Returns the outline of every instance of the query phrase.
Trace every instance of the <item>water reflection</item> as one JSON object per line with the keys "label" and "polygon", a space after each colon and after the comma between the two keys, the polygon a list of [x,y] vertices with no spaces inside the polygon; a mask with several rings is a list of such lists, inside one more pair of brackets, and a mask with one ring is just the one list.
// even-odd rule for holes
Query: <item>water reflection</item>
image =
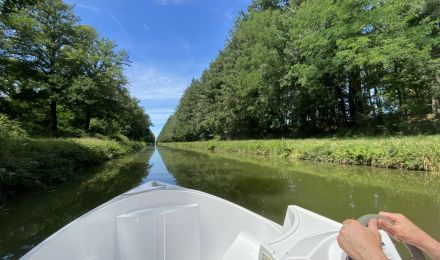
{"label": "water reflection", "polygon": [[149,174],[142,179],[142,183],[145,183],[151,181],[159,181],[164,182],[170,184],[176,184],[176,180],[172,174],[170,174],[169,170],[168,170],[163,161],[160,153],[156,151],[157,152],[154,152],[149,161],[150,166],[151,164],[151,169],[149,172]]}
{"label": "water reflection", "polygon": [[79,216],[131,188],[137,186],[148,173],[151,167],[148,162],[154,150],[150,149],[144,152],[128,157],[112,161],[77,175],[76,179],[65,185],[57,186],[56,190],[34,194],[28,194],[9,199],[5,210],[0,212],[0,259],[17,259],[54,232]]}
{"label": "water reflection", "polygon": [[282,223],[287,206],[293,204],[309,209],[323,215],[339,221],[349,218],[356,218],[365,214],[377,212],[383,210],[401,212],[413,219],[416,223],[436,237],[440,239],[440,200],[438,180],[429,180],[419,173],[415,174],[408,172],[393,171],[366,167],[358,167],[298,162],[273,161],[258,159],[245,159],[241,158],[227,159],[223,156],[209,155],[165,148],[158,148],[159,152],[168,170],[174,177],[179,185],[207,192],[234,202],[277,222]]}
{"label": "water reflection", "polygon": [[155,151],[151,150],[126,158],[113,161],[78,175],[77,179],[50,192],[24,195],[10,200],[6,211],[0,211],[0,259],[16,259],[57,230],[77,217],[131,188],[151,180],[156,180],[204,191],[234,202],[277,222],[282,223],[287,206],[293,204],[298,205],[339,221],[350,217],[354,218],[369,213],[385,210],[401,212],[407,215],[436,238],[440,239],[440,196],[439,181],[434,178],[430,179],[420,173],[412,174],[408,172],[390,171],[366,167],[359,167],[301,162],[290,162],[234,157],[229,159],[227,155],[206,154],[162,148]]}

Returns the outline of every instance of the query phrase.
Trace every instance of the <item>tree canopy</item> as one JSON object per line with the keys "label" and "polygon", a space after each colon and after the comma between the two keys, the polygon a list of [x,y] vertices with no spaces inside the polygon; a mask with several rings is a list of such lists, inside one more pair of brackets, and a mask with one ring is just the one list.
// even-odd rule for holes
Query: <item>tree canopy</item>
{"label": "tree canopy", "polygon": [[247,11],[238,18],[225,47],[199,79],[194,80],[184,94],[175,112],[167,122],[158,139],[163,142],[191,140],[257,138],[300,136],[312,136],[320,134],[407,134],[440,132],[439,116],[440,112],[440,50],[440,2],[433,0],[388,0],[384,1],[360,0],[309,0],[305,1],[255,0]]}
{"label": "tree canopy", "polygon": [[38,135],[46,135],[49,128],[52,136],[67,135],[102,134],[107,136],[122,134],[134,139],[154,141],[154,137],[150,130],[151,120],[141,107],[138,100],[130,96],[127,87],[127,80],[123,69],[130,64],[128,55],[113,42],[100,36],[92,27],[81,24],[79,18],[73,12],[73,6],[65,3],[61,0],[5,0],[0,3],[0,27],[1,31],[0,50],[0,112],[23,123],[27,130]]}

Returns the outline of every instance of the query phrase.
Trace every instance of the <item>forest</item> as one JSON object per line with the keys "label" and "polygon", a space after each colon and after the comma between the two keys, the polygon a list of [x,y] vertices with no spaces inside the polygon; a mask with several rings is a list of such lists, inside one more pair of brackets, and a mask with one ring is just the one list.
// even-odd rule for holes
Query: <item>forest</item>
{"label": "forest", "polygon": [[97,136],[109,137],[121,134],[133,140],[154,142],[154,136],[150,130],[151,120],[140,105],[138,100],[130,95],[124,70],[130,63],[127,53],[118,47],[116,43],[99,35],[93,27],[81,24],[79,17],[74,14],[73,6],[65,3],[61,0],[2,0],[0,6],[0,115],[19,124],[32,137],[74,137]]}
{"label": "forest", "polygon": [[158,138],[159,142],[264,138],[326,136],[438,134],[440,130],[439,116],[440,112],[440,1],[433,0],[254,0],[246,12],[242,12],[236,21],[224,48],[199,78],[194,79],[183,95],[175,112],[168,120]]}

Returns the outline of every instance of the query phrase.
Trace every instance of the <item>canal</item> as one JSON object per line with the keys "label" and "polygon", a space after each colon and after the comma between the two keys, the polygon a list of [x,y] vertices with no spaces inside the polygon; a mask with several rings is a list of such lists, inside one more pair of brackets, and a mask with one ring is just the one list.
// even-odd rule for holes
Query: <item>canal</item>
{"label": "canal", "polygon": [[304,162],[295,162],[277,161],[217,154],[207,154],[164,148],[145,151],[132,156],[112,161],[79,174],[70,182],[49,191],[13,196],[0,210],[0,260],[17,259],[51,234],[74,219],[97,206],[131,188],[151,180],[161,181],[207,192],[231,201],[282,224],[287,205],[298,205],[338,221],[384,210],[403,213],[436,238],[440,239],[440,192],[438,179],[423,173],[350,166]]}

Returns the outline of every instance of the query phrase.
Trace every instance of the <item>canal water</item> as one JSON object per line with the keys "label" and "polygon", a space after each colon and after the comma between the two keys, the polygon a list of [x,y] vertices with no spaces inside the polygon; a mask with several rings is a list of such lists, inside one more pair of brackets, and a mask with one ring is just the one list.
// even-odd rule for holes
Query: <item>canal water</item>
{"label": "canal water", "polygon": [[206,154],[158,147],[135,155],[110,162],[77,175],[70,183],[59,186],[50,191],[13,196],[0,210],[0,260],[17,259],[58,229],[88,211],[123,192],[142,183],[155,180],[178,185],[207,192],[231,201],[282,224],[287,205],[298,205],[338,221],[384,210],[403,213],[436,238],[440,240],[440,181],[426,174],[402,171],[306,162],[289,162],[216,154]]}

